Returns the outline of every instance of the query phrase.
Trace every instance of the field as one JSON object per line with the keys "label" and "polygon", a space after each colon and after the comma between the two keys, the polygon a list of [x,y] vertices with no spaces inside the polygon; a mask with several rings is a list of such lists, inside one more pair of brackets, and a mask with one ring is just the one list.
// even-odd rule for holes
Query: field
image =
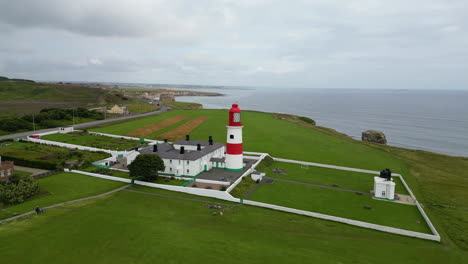
{"label": "field", "polygon": [[44,108],[67,108],[80,106],[85,107],[91,105],[96,105],[101,97],[107,92],[101,89],[84,87],[68,86],[52,84],[13,81],[0,82],[0,117],[30,113],[34,113]]}
{"label": "field", "polygon": [[196,117],[185,123],[184,123],[177,127],[160,135],[156,138],[161,139],[167,139],[171,141],[179,140],[183,138],[187,135],[189,134],[195,129],[207,120],[210,118],[208,117],[203,116],[199,117]]}
{"label": "field", "polygon": [[[53,146],[49,146],[26,142],[3,142],[7,144],[0,146],[0,156],[4,156],[4,160],[13,159],[15,164],[30,167],[35,167],[39,166],[38,168],[51,169],[55,168],[63,162],[67,161],[76,160],[91,162],[109,157],[110,155],[106,153],[91,152],[67,149]],[[41,167],[38,164],[42,164],[47,167]]]}
{"label": "field", "polygon": [[[468,214],[466,210],[468,181],[468,159],[360,142],[326,128],[312,126],[298,120],[276,119],[274,114],[244,111],[242,117],[244,125],[244,150],[249,151],[269,152],[271,156],[374,170],[389,168],[396,173],[402,174],[438,230],[442,238],[440,243],[390,234],[313,218],[248,206],[225,206],[225,215],[213,215],[206,203],[202,202],[121,191],[106,197],[49,210],[46,214],[0,226],[0,240],[12,243],[0,243],[1,260],[6,262],[29,263],[35,257],[37,262],[58,263],[90,262],[95,263],[153,263],[157,261],[173,263],[212,263],[222,261],[228,263],[377,263],[461,263],[468,258]],[[339,191],[332,197],[321,188],[278,181],[268,186],[260,186],[251,199],[267,199],[278,204],[301,206],[301,208],[328,211],[328,204],[344,214],[353,213],[352,217],[362,217],[375,221],[382,221],[376,213],[382,210],[394,214],[386,221],[415,230],[425,231],[413,209],[405,212],[386,206],[393,203],[373,200],[362,201],[365,196]],[[191,132],[192,140],[207,140],[209,135],[219,142],[226,142],[227,110],[178,110],[159,115],[92,129],[100,132],[124,135],[134,130],[178,115],[187,115],[192,118],[206,116],[211,117]],[[368,191],[368,185],[358,174],[330,173],[325,169],[309,169],[300,173],[301,169],[278,164],[271,167],[285,167],[287,175],[274,175],[279,178],[293,175],[302,182],[318,179],[320,184],[339,184],[340,187]],[[182,194],[133,186],[134,190],[190,197]],[[151,135],[155,137],[182,125],[177,123]],[[367,211],[361,207],[370,204],[374,210]],[[24,248],[28,248],[28,254],[22,254]]]}
{"label": "field", "polygon": [[[275,162],[264,171],[268,177],[278,178],[283,179],[296,181],[300,182],[332,186],[363,192],[368,192],[373,189],[373,185],[374,181],[373,177],[378,175],[347,171],[345,171],[311,166],[302,166],[298,164],[279,162]],[[399,194],[408,194],[408,193],[398,177],[393,177],[393,179],[396,184],[396,188],[395,192]],[[279,168],[284,169],[284,174],[274,173],[273,170]]]}
{"label": "field", "polygon": [[[395,203],[372,199],[371,195],[365,194],[359,195],[355,193],[332,189],[327,189],[308,185],[279,181],[275,181],[271,184],[261,184],[249,199],[251,200],[273,204],[320,213],[341,217],[404,229],[420,232],[431,233],[419,211],[416,206]],[[370,205],[371,209],[363,208]]]}
{"label": "field", "polygon": [[163,129],[169,127],[178,123],[188,118],[190,116],[179,115],[181,116],[175,116],[143,127],[139,128],[128,133],[126,134],[129,136],[143,138],[150,136],[150,135]]}
{"label": "field", "polygon": [[146,146],[146,143],[142,143],[138,141],[126,139],[109,137],[90,134],[83,132],[71,132],[73,133],[61,134],[60,133],[47,135],[42,137],[43,139],[47,140],[79,145],[105,149],[122,151],[120,150],[128,150],[133,149],[138,146]]}
{"label": "field", "polygon": [[40,188],[40,193],[24,203],[7,207],[1,207],[0,215],[0,219],[11,217],[17,214],[21,214],[32,210],[37,206],[43,207],[76,199],[104,193],[124,185],[123,183],[110,181],[72,173],[58,173],[38,180]]}
{"label": "field", "polygon": [[[465,208],[468,203],[468,194],[466,190],[468,186],[468,158],[453,157],[417,150],[411,150],[356,141],[331,129],[313,126],[299,120],[292,120],[278,119],[270,113],[243,111],[242,118],[244,125],[244,150],[249,151],[269,152],[272,156],[293,159],[380,171],[385,168],[390,168],[393,172],[402,174],[419,201],[423,203],[426,211],[441,235],[444,244],[453,247],[458,247],[468,250],[468,214]],[[93,129],[100,132],[123,135],[134,129],[178,115],[203,116],[212,117],[191,133],[192,140],[206,140],[209,135],[213,136],[215,141],[225,142],[226,134],[227,110],[181,110],[169,112],[161,115]]]}
{"label": "field", "polygon": [[[109,196],[49,210],[43,215],[35,215],[28,219],[0,226],[0,241],[6,241],[10,243],[0,243],[1,260],[6,263],[156,263],[219,263],[220,259],[226,263],[375,263],[377,258],[379,263],[462,263],[465,255],[453,248],[438,243],[383,233],[307,217],[283,213],[271,210],[247,206],[238,207],[223,205],[224,215],[213,215],[211,210],[206,206],[210,203],[121,191]],[[131,187],[138,191],[147,191],[147,188]],[[24,248],[29,250],[24,255]]]}

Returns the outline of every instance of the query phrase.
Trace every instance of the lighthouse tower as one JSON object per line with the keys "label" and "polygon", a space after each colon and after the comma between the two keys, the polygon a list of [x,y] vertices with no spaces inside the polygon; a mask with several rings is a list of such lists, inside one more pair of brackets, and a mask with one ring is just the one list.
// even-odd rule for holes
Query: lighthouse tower
{"label": "lighthouse tower", "polygon": [[243,168],[243,152],[242,129],[243,127],[241,121],[241,111],[237,104],[233,104],[229,112],[229,122],[227,128],[227,138],[226,151],[225,166],[226,170],[235,171],[241,171]]}

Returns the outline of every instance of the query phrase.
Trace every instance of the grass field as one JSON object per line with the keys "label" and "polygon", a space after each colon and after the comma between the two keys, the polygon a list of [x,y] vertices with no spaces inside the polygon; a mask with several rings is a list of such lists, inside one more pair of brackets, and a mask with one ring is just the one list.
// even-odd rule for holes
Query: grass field
{"label": "grass field", "polygon": [[[39,161],[50,164],[59,165],[62,161],[79,160],[91,162],[104,159],[110,156],[110,154],[99,152],[93,152],[74,150],[73,151],[65,148],[44,145],[26,142],[7,142],[8,145],[4,145],[0,146],[0,155],[3,156],[11,157],[29,161]],[[24,166],[35,166],[32,164],[24,164]]]}
{"label": "grass field", "polygon": [[[390,168],[393,172],[402,174],[419,201],[423,203],[426,211],[440,233],[444,244],[468,250],[468,213],[465,208],[468,203],[468,158],[451,157],[418,150],[411,150],[356,141],[331,129],[313,126],[294,119],[290,120],[278,119],[270,113],[243,111],[242,118],[244,125],[244,150],[249,151],[269,152],[272,156],[293,159],[380,171],[385,168]],[[206,140],[209,135],[213,136],[215,141],[225,142],[226,134],[227,110],[180,110],[170,112],[160,115],[94,129],[101,132],[123,135],[134,129],[178,115],[203,116],[212,117],[191,133],[191,138],[195,140]]]}
{"label": "grass field", "polygon": [[[466,254],[442,244],[369,230],[307,217],[283,213],[271,210],[247,206],[234,207],[223,206],[226,214],[213,216],[206,203],[121,191],[109,196],[49,210],[43,215],[33,216],[29,219],[0,226],[0,241],[8,241],[8,243],[0,243],[1,262],[10,263],[210,263],[219,263],[220,259],[225,263],[377,263],[411,263],[463,263]],[[146,190],[137,186],[136,190]]]}
{"label": "grass field", "polygon": [[67,108],[80,106],[85,107],[89,105],[94,105],[98,103],[100,97],[104,95],[106,91],[101,89],[84,87],[68,86],[52,84],[13,81],[0,82],[0,117],[30,113],[39,112],[40,109],[53,107],[60,108]]}
{"label": "grass field", "polygon": [[40,193],[24,203],[7,207],[1,207],[0,215],[0,219],[11,217],[17,214],[21,214],[33,210],[36,206],[43,207],[80,198],[86,197],[99,194],[112,190],[124,185],[124,183],[110,181],[73,173],[59,173],[44,178],[38,179],[40,189]]}
{"label": "grass field", "polygon": [[[367,194],[359,195],[355,193],[300,184],[280,181],[276,181],[271,184],[263,184],[258,187],[249,199],[251,200],[320,213],[378,224],[420,232],[431,233],[416,206],[400,204],[372,199],[372,196]],[[366,209],[365,206],[371,206],[373,209]]]}
{"label": "grass field", "polygon": [[43,139],[53,141],[92,147],[111,150],[116,150],[120,151],[133,149],[138,146],[146,146],[148,143],[142,143],[138,141],[126,139],[109,137],[90,134],[83,132],[71,132],[73,133],[61,134],[60,133],[47,135],[42,137]]}
{"label": "grass field", "polygon": [[[318,167],[310,166],[302,166],[298,164],[279,162],[275,162],[264,171],[269,177],[284,179],[302,182],[325,185],[329,186],[338,185],[337,187],[349,189],[364,192],[368,192],[373,189],[374,180],[373,177],[378,175],[338,170]],[[403,194],[408,194],[408,193],[398,177],[393,177],[393,179],[396,184],[396,193]],[[282,168],[287,175],[273,173],[274,168]]]}

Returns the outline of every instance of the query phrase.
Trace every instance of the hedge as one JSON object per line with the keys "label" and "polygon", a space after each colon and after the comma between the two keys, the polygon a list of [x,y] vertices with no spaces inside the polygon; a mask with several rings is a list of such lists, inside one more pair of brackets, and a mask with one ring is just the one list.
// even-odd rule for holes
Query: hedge
{"label": "hedge", "polygon": [[57,168],[57,164],[49,162],[36,160],[26,160],[26,159],[2,155],[2,159],[4,160],[13,161],[16,165],[41,169],[48,170],[53,170]]}

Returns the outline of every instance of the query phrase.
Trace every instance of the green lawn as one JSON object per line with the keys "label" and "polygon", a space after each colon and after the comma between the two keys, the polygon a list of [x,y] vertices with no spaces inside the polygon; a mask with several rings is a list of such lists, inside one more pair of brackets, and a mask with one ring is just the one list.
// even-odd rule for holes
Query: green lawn
{"label": "green lawn", "polygon": [[[250,151],[269,152],[272,156],[374,170],[388,168],[403,175],[440,233],[443,243],[436,243],[384,233],[322,220],[247,206],[235,207],[229,217],[216,217],[207,214],[206,207],[190,201],[175,201],[161,197],[151,197],[140,194],[120,192],[111,199],[101,199],[96,203],[71,206],[62,209],[52,210],[46,215],[8,225],[0,228],[0,240],[7,237],[14,242],[0,245],[3,260],[17,263],[30,262],[30,257],[16,253],[20,248],[11,249],[16,243],[32,249],[31,255],[38,255],[40,262],[62,262],[67,261],[116,263],[121,262],[203,262],[217,262],[221,259],[227,262],[276,263],[311,263],[374,263],[378,262],[423,263],[461,263],[467,258],[468,242],[468,215],[465,208],[468,203],[468,159],[453,157],[415,150],[409,150],[357,141],[329,129],[307,125],[296,120],[292,121],[276,119],[273,114],[244,111],[242,117],[244,125],[244,149]],[[92,129],[101,132],[124,135],[133,130],[176,115],[205,116],[212,117],[190,133],[193,140],[206,140],[211,134],[217,142],[225,142],[226,134],[227,110],[178,110],[159,115]],[[403,219],[399,211],[378,205],[369,204],[375,208],[364,215],[383,210],[396,213],[390,219],[399,225],[403,222],[415,230],[419,229],[414,211],[408,212]],[[294,197],[304,198],[302,191],[288,195],[287,199],[277,202],[298,202]],[[42,247],[36,247],[42,229],[49,239]],[[332,197],[316,206],[326,211],[325,205],[338,203]],[[275,199],[282,194],[280,189],[275,195],[266,194],[268,199]],[[352,198],[342,194],[345,200],[363,198],[350,192]],[[335,176],[322,172],[332,183]],[[282,188],[278,182],[268,187]],[[313,187],[305,186],[292,189],[306,188],[305,193]],[[361,211],[362,201],[355,200]],[[75,220],[85,215],[84,222]],[[309,203],[316,203],[320,196]],[[62,258],[55,256],[67,256],[66,260]],[[78,226],[74,230],[68,226]]]}
{"label": "green lawn", "polygon": [[52,175],[44,178],[38,179],[40,189],[40,193],[24,203],[7,207],[3,207],[0,213],[0,219],[6,218],[33,210],[37,206],[43,207],[67,201],[99,194],[112,190],[124,185],[124,183],[111,181],[73,173],[64,173],[66,172]]}
{"label": "green lawn", "polygon": [[1,260],[5,263],[145,263],[219,263],[221,259],[223,263],[401,263],[463,263],[467,255],[443,244],[379,232],[337,223],[255,207],[245,206],[236,207],[224,206],[225,212],[223,216],[212,214],[206,203],[122,191],[106,197],[65,206],[49,210],[43,215],[34,215],[29,219],[6,224],[0,226],[0,241],[9,241],[0,245]]}
{"label": "green lawn", "polygon": [[[269,177],[285,179],[302,182],[332,186],[336,184],[341,188],[349,189],[364,192],[368,192],[373,189],[374,179],[373,179],[375,175],[363,173],[347,171],[311,166],[303,166],[296,164],[281,162],[275,162],[264,171]],[[396,184],[396,193],[403,194],[408,194],[408,193],[398,177],[393,177],[393,179]],[[274,168],[282,168],[287,175],[273,173]]]}
{"label": "green lawn", "polygon": [[67,143],[98,148],[105,149],[122,151],[120,150],[128,150],[133,149],[138,146],[146,146],[148,143],[142,143],[138,141],[126,139],[118,138],[89,134],[85,132],[72,132],[74,133],[60,134],[61,133],[47,135],[42,137],[43,139],[48,140]]}
{"label": "green lawn", "polygon": [[[458,247],[468,250],[468,215],[465,210],[468,199],[468,158],[453,157],[417,150],[411,150],[363,142],[352,139],[331,129],[309,125],[296,120],[277,119],[274,114],[249,111],[243,111],[242,115],[244,143],[244,150],[251,151],[267,152],[276,157],[300,160],[380,171],[385,168],[390,168],[393,172],[402,174],[415,195],[424,206],[427,213],[440,233],[443,241],[446,245]],[[195,140],[206,140],[209,135],[213,136],[215,141],[225,142],[228,110],[178,110],[159,115],[127,122],[97,128],[93,130],[107,133],[123,135],[135,129],[176,115],[207,116],[212,117],[191,132],[191,138]]]}
{"label": "green lawn", "polygon": [[[320,213],[389,226],[415,231],[430,233],[430,231],[416,206],[400,204],[373,199],[370,195],[359,195],[355,193],[300,184],[278,181],[276,181],[272,184],[264,184],[260,185],[249,199],[251,200],[273,204]],[[364,209],[366,205],[372,206],[372,209]]]}
{"label": "green lawn", "polygon": [[30,172],[23,171],[15,169],[14,174],[16,174],[22,176],[29,176],[33,174]]}

